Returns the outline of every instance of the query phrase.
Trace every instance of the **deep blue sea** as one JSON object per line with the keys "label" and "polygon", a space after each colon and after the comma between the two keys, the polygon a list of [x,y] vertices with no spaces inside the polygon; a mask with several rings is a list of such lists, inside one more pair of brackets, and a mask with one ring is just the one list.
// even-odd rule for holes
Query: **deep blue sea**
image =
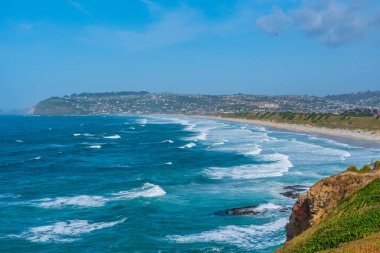
{"label": "deep blue sea", "polygon": [[[310,186],[322,178],[341,171],[351,164],[362,165],[380,157],[380,149],[358,147],[310,134],[292,133],[244,124],[195,118],[160,116],[39,117],[27,116],[0,116],[0,252],[191,252],[271,252],[285,242],[285,225],[290,214],[289,210],[295,200],[282,196],[283,187],[298,184]],[[236,216],[220,215],[219,210],[254,205],[259,214],[252,216]]]}

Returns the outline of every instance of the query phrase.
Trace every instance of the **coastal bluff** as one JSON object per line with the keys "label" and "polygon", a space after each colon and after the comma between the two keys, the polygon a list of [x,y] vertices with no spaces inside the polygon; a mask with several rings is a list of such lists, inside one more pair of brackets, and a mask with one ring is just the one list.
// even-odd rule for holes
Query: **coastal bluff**
{"label": "coastal bluff", "polygon": [[[380,236],[376,236],[380,231],[380,162],[375,162],[372,167],[367,166],[361,170],[354,169],[345,171],[333,176],[323,179],[315,184],[305,193],[299,196],[292,209],[292,213],[286,226],[286,231],[287,241],[284,246],[275,251],[276,253],[289,252],[325,252],[325,250],[335,250],[332,252],[380,252]],[[367,250],[345,250],[356,240],[355,247],[362,246],[359,242],[369,236],[374,236],[379,240],[366,240],[378,243],[378,248],[373,245],[365,245]]]}

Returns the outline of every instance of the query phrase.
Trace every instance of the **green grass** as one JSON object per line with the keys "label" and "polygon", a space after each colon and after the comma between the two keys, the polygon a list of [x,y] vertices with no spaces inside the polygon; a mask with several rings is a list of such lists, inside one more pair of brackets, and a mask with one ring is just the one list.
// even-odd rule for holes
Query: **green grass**
{"label": "green grass", "polygon": [[309,125],[317,127],[322,127],[336,129],[361,130],[376,133],[380,133],[380,119],[377,117],[362,117],[346,116],[324,113],[314,113],[306,114],[287,112],[278,112],[272,113],[266,112],[268,113],[232,113],[220,114],[221,117],[238,118],[258,120],[266,120],[278,123],[298,124]]}
{"label": "green grass", "polygon": [[380,179],[377,179],[367,185],[339,203],[336,209],[331,213],[320,223],[312,227],[290,241],[283,247],[278,250],[278,252],[308,253],[320,251],[338,247],[340,244],[361,239],[380,232]]}

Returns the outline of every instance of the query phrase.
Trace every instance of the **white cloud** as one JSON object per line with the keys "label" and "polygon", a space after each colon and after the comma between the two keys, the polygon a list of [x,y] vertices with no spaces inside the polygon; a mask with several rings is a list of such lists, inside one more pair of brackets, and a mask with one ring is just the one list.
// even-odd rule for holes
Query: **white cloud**
{"label": "white cloud", "polygon": [[256,26],[258,29],[263,31],[269,34],[275,35],[279,33],[281,31],[287,28],[291,25],[292,21],[290,17],[285,14],[280,8],[274,8],[270,14],[268,15],[259,17],[256,22]]}
{"label": "white cloud", "polygon": [[359,0],[344,1],[332,0],[310,0],[305,2],[298,8],[290,10],[286,15],[283,11],[277,9],[268,15],[260,17],[256,23],[256,27],[263,32],[270,33],[277,32],[289,28],[289,24],[293,27],[310,36],[316,37],[323,43],[329,46],[337,46],[365,38],[369,34],[376,28],[376,24],[380,24],[380,12],[372,10],[379,10],[379,5],[373,1]]}

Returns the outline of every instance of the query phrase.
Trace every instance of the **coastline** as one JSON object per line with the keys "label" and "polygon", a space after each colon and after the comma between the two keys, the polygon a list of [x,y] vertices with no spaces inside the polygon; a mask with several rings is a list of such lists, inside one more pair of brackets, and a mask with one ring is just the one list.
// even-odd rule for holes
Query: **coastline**
{"label": "coastline", "polygon": [[380,134],[373,134],[369,132],[361,131],[355,131],[343,129],[336,129],[317,127],[306,125],[293,124],[272,122],[272,121],[257,120],[253,120],[240,118],[234,118],[213,116],[201,115],[187,115],[187,116],[217,120],[227,121],[240,123],[244,123],[259,126],[267,127],[295,132],[299,132],[306,133],[315,134],[328,137],[331,137],[335,139],[349,139],[356,142],[365,143],[365,142],[380,145]]}

